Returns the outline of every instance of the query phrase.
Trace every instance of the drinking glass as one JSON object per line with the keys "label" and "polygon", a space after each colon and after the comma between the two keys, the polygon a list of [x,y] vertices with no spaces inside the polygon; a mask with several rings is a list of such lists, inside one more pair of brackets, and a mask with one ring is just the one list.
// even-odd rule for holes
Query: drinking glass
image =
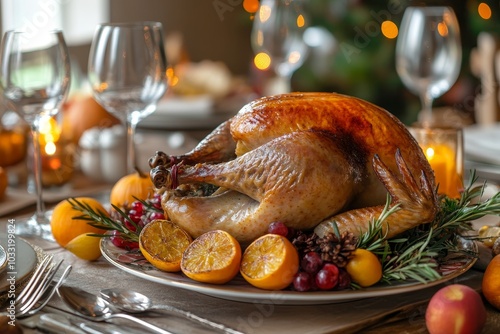
{"label": "drinking glass", "polygon": [[420,122],[427,123],[432,121],[432,108],[433,100],[448,91],[455,82],[459,74],[462,57],[459,26],[457,19],[451,7],[432,6],[430,7],[409,7],[405,10],[399,32],[396,45],[396,70],[406,87],[419,96],[422,104],[422,111],[419,116]]}
{"label": "drinking glass", "polygon": [[281,92],[291,92],[291,78],[293,73],[303,64],[308,52],[308,48],[303,39],[303,34],[307,25],[302,0],[261,0],[259,9],[255,16],[251,36],[252,47],[255,54],[263,53],[270,57],[271,61],[271,65],[280,80],[284,86]]}
{"label": "drinking glass", "polygon": [[98,25],[91,45],[88,68],[88,77],[95,99],[106,109],[120,118],[127,126],[127,171],[132,173],[136,166],[136,158],[134,138],[137,125],[141,120],[155,111],[157,102],[164,94],[167,88],[166,75],[166,59],[163,41],[163,31],[162,24],[158,22],[136,22],[132,23],[115,23]]}
{"label": "drinking glass", "polygon": [[41,157],[39,136],[41,124],[57,113],[68,92],[70,81],[70,62],[67,47],[61,30],[47,33],[33,32],[8,31],[3,35],[1,50],[1,70],[0,79],[4,97],[8,104],[30,125],[33,143],[33,170],[37,203],[36,211],[33,216],[24,221],[16,220],[16,234],[27,236],[37,236],[47,240],[53,240],[49,220],[45,214],[42,192]]}

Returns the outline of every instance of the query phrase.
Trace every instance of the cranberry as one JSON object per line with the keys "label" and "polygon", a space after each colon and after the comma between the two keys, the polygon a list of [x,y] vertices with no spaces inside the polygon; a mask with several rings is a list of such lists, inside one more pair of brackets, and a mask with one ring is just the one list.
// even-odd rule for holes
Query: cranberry
{"label": "cranberry", "polygon": [[319,289],[324,290],[330,290],[334,288],[338,284],[339,278],[339,268],[335,264],[327,263],[318,272],[315,277],[315,282]]}
{"label": "cranberry", "polygon": [[336,287],[336,289],[341,290],[349,288],[351,283],[351,278],[348,272],[343,268],[339,268],[339,276],[338,283]]}
{"label": "cranberry", "polygon": [[149,201],[149,202],[153,207],[157,209],[161,209],[161,195],[159,194],[155,194]]}
{"label": "cranberry", "polygon": [[154,212],[150,213],[149,217],[149,221],[157,220],[158,219],[165,219],[165,217],[163,213],[157,212]]}
{"label": "cranberry", "polygon": [[294,289],[301,292],[305,292],[311,290],[313,286],[313,278],[309,273],[305,272],[298,272],[295,276],[293,281],[293,285]]}
{"label": "cranberry", "polygon": [[117,247],[129,250],[139,248],[139,246],[138,242],[137,242],[126,240],[122,237],[120,232],[115,230],[114,229],[113,234],[110,238],[111,242]]}
{"label": "cranberry", "polygon": [[131,205],[131,209],[140,214],[142,214],[144,210],[144,204],[139,201],[133,201]]}
{"label": "cranberry", "polygon": [[136,224],[140,222],[143,214],[142,211],[140,212],[134,209],[131,209],[128,213],[129,218]]}
{"label": "cranberry", "polygon": [[274,222],[270,224],[268,228],[268,233],[280,235],[286,237],[288,236],[288,227],[282,222]]}
{"label": "cranberry", "polygon": [[321,257],[317,252],[311,251],[304,255],[301,262],[301,268],[306,272],[313,274],[317,273],[323,264]]}
{"label": "cranberry", "polygon": [[138,224],[139,226],[139,222],[137,223],[133,222],[137,225],[132,224],[130,221],[126,220],[123,223],[123,224],[126,228],[132,232],[135,232],[137,229]]}

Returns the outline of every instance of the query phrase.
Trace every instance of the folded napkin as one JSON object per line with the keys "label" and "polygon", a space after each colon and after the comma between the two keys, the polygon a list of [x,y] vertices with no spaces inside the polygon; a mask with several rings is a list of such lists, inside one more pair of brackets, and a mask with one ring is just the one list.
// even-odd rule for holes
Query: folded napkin
{"label": "folded napkin", "polygon": [[465,159],[471,161],[496,165],[500,166],[500,124],[494,124],[496,125],[486,126],[475,125],[464,128],[464,147]]}

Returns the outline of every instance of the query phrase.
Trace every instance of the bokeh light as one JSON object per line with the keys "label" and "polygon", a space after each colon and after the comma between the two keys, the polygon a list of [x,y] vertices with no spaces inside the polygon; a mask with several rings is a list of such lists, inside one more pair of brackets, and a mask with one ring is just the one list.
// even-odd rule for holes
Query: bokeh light
{"label": "bokeh light", "polygon": [[297,26],[300,28],[305,26],[305,19],[303,15],[301,13],[299,16],[298,14],[297,21]]}
{"label": "bokeh light", "polygon": [[438,33],[443,37],[448,35],[448,28],[445,22],[440,22],[437,27]]}
{"label": "bokeh light", "polygon": [[492,13],[491,9],[489,5],[483,2],[478,5],[478,13],[480,17],[486,20],[491,18]]}
{"label": "bokeh light", "polygon": [[266,70],[270,67],[271,63],[271,57],[267,54],[265,52],[261,52],[257,54],[256,54],[254,58],[254,63],[257,69],[262,70]]}
{"label": "bokeh light", "polygon": [[387,38],[392,39],[396,38],[398,35],[398,28],[396,24],[394,22],[390,21],[384,21],[383,23],[382,21],[381,28],[382,34]]}
{"label": "bokeh light", "polygon": [[259,0],[244,0],[243,3],[243,7],[247,12],[252,14],[257,12],[257,11],[259,7]]}

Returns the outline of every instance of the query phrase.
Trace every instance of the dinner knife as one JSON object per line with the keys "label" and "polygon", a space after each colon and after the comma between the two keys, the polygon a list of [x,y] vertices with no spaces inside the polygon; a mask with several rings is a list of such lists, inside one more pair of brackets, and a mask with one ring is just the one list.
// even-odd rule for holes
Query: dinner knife
{"label": "dinner knife", "polygon": [[74,322],[61,315],[55,314],[44,314],[40,316],[38,327],[42,329],[50,331],[54,333],[77,334],[107,334],[111,332],[103,332],[102,330],[86,324],[82,322]]}

